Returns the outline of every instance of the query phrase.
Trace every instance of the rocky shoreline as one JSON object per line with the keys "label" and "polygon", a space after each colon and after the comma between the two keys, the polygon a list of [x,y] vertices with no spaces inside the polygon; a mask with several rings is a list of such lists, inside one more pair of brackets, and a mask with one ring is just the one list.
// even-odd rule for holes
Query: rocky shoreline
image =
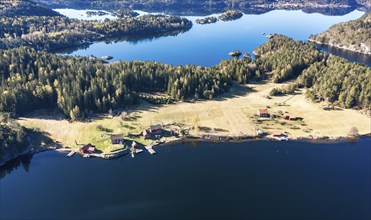
{"label": "rocky shoreline", "polygon": [[330,43],[325,43],[318,41],[315,40],[311,38],[309,38],[308,41],[314,43],[318,45],[323,45],[339,49],[344,50],[345,50],[349,51],[366,55],[371,55],[371,49],[363,50],[356,48],[348,47],[344,46],[340,46]]}

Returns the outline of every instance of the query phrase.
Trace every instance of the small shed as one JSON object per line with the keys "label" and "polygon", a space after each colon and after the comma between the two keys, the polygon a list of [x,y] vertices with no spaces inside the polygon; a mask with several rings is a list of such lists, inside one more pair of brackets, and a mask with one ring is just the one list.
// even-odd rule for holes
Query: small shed
{"label": "small shed", "polygon": [[159,124],[155,124],[157,125],[150,126],[150,129],[149,130],[151,134],[158,134],[162,132],[162,126]]}
{"label": "small shed", "polygon": [[81,148],[79,150],[80,154],[88,154],[95,153],[96,151],[96,147],[93,145],[89,143],[90,144],[85,145]]}
{"label": "small shed", "polygon": [[284,116],[285,119],[288,120],[296,120],[297,119],[293,114],[285,113]]}
{"label": "small shed", "polygon": [[145,139],[150,138],[151,134],[147,129],[144,129],[142,132],[142,134]]}
{"label": "small shed", "polygon": [[269,117],[269,113],[268,109],[260,109],[257,111],[257,115],[260,117]]}
{"label": "small shed", "polygon": [[282,133],[278,131],[274,131],[272,134],[273,137],[278,137],[282,136]]}
{"label": "small shed", "polygon": [[112,135],[111,136],[111,144],[122,144],[124,142],[124,138],[123,134],[114,134]]}

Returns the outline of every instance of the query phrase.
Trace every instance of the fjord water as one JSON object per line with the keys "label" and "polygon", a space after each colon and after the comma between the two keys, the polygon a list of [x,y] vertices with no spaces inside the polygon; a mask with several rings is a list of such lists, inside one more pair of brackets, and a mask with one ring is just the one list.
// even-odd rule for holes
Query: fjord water
{"label": "fjord water", "polygon": [[[123,60],[132,61],[130,60],[156,61],[176,65],[197,64],[195,65],[211,66],[217,64],[223,59],[229,59],[228,53],[237,49],[251,54],[254,49],[267,41],[267,38],[260,33],[277,33],[286,35],[296,40],[306,41],[311,34],[316,34],[326,30],[331,26],[337,23],[357,19],[365,13],[357,10],[345,15],[337,16],[324,15],[315,13],[309,14],[299,11],[292,11],[276,10],[258,15],[253,15],[247,14],[238,20],[225,22],[219,20],[216,24],[200,25],[195,22],[195,20],[202,17],[186,17],[193,22],[193,26],[191,30],[174,36],[161,37],[144,39],[120,40],[94,43],[87,48],[72,48],[67,51],[60,51],[61,53],[86,56],[91,55],[99,57],[109,55],[114,57],[112,61]],[[351,54],[340,54],[352,61],[361,62],[371,65],[371,56],[366,56],[359,55],[360,58]],[[82,10],[68,10],[62,11],[58,11],[70,17],[85,19],[87,17],[82,15],[86,12]]]}
{"label": "fjord water", "polygon": [[23,164],[7,174],[0,180],[0,219],[370,219],[371,196],[371,138],[365,138],[353,143],[316,144],[296,142],[273,142],[265,141],[238,143],[181,143],[156,148],[158,154],[154,155],[143,153],[133,158],[126,156],[115,160],[85,159],[75,156],[69,159],[63,154],[50,151],[38,154]]}

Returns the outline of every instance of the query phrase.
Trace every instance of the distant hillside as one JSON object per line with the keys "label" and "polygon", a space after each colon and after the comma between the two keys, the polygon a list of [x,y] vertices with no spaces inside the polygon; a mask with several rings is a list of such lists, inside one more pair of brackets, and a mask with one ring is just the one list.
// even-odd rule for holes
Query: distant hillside
{"label": "distant hillside", "polygon": [[6,17],[23,16],[60,16],[60,14],[48,8],[46,8],[35,3],[31,1],[25,0],[1,0],[0,3],[0,17],[2,16]]}
{"label": "distant hillside", "polygon": [[315,42],[319,44],[323,44],[332,46],[344,49],[362,53],[371,55],[371,12],[368,12],[363,16],[359,19],[355,20],[334,25],[328,30],[312,37],[310,40]]}
{"label": "distant hillside", "polygon": [[371,7],[369,1],[365,0],[196,0],[198,1],[192,0],[34,0],[40,3],[54,7],[86,8],[97,9],[127,8],[140,9],[148,11],[159,11],[176,14],[205,14],[219,13],[231,9],[237,9],[246,13],[257,14],[264,13],[274,9],[302,9],[306,11],[315,12],[326,14],[345,14],[357,8],[367,11]]}

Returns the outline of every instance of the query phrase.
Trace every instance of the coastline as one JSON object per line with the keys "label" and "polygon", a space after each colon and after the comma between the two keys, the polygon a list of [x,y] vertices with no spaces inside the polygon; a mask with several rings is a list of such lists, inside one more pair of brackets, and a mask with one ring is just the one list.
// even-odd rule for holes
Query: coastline
{"label": "coastline", "polygon": [[349,51],[360,54],[365,55],[371,55],[371,51],[369,52],[364,52],[358,49],[348,47],[344,46],[340,46],[330,43],[325,43],[317,41],[311,38],[309,38],[308,41],[314,43],[318,45],[322,45],[335,48],[343,50]]}
{"label": "coastline", "polygon": [[[256,135],[254,136],[245,135],[237,136],[228,136],[214,135],[205,134],[201,135],[190,135],[177,139],[155,145],[152,146],[160,147],[172,145],[178,143],[191,142],[195,142],[224,143],[245,143],[253,141],[265,141],[280,142],[275,138],[270,136],[260,137]],[[301,142],[316,144],[329,144],[345,142],[349,142],[358,141],[359,139],[371,137],[371,133],[355,136],[351,136],[347,135],[334,137],[325,136],[315,137],[311,136],[291,137],[287,140],[300,143]],[[23,152],[13,157],[3,161],[0,161],[0,169],[10,162],[19,158],[26,155],[33,155],[47,151],[53,150],[60,153],[66,153],[74,150],[77,154],[76,150],[57,144],[53,146],[51,145],[43,147],[41,146],[30,146]],[[87,158],[99,158],[107,160],[117,159],[130,153],[126,151],[118,151],[113,153],[107,154],[92,154]]]}

